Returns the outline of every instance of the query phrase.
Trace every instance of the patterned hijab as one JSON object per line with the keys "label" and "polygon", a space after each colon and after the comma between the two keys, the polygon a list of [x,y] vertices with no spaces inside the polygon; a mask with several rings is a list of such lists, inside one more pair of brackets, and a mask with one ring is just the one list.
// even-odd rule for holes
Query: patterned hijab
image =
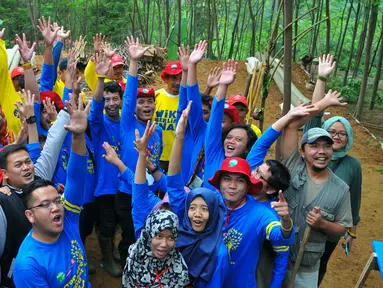
{"label": "patterned hijab", "polygon": [[122,281],[124,288],[159,287],[166,287],[170,288],[177,287],[184,287],[189,283],[188,270],[181,254],[177,251],[175,247],[166,255],[164,259],[158,259],[153,255],[151,247],[152,239],[162,231],[166,229],[171,229],[174,237],[177,238],[178,234],[178,218],[174,213],[167,210],[158,210],[148,215],[139,239],[129,247],[129,254],[126,265],[124,269]]}
{"label": "patterned hijab", "polygon": [[339,122],[343,124],[345,128],[347,133],[348,141],[344,149],[338,151],[334,151],[333,153],[332,160],[337,160],[344,157],[345,156],[347,151],[350,150],[353,144],[353,131],[352,127],[350,123],[346,118],[339,116],[334,116],[325,121],[321,128],[325,129],[327,131],[335,122]]}

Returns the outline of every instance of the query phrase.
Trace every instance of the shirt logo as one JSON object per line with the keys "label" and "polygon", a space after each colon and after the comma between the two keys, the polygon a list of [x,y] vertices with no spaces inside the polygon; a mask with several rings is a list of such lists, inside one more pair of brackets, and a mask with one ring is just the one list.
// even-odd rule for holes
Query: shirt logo
{"label": "shirt logo", "polygon": [[60,283],[64,281],[65,277],[65,274],[63,272],[59,272],[56,276],[56,278]]}

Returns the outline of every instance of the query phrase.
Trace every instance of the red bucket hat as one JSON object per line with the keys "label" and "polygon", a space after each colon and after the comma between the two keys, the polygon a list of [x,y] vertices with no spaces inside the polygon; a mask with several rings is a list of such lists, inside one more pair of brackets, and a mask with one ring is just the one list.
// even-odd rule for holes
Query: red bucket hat
{"label": "red bucket hat", "polygon": [[121,55],[117,54],[115,54],[114,56],[113,54],[112,61],[112,67],[114,67],[120,65],[124,65],[124,61]]}
{"label": "red bucket hat", "polygon": [[221,169],[217,170],[213,177],[208,180],[210,184],[219,190],[220,188],[220,181],[222,173],[226,172],[229,173],[238,173],[243,175],[247,177],[250,183],[250,187],[248,193],[249,194],[253,195],[257,193],[262,189],[263,185],[261,180],[258,180],[251,176],[251,170],[250,166],[246,160],[238,157],[230,157],[232,158],[227,158],[222,162]]}
{"label": "red bucket hat", "polygon": [[227,102],[225,102],[224,107],[224,113],[228,114],[234,123],[240,124],[240,117],[237,110],[234,106]]}
{"label": "red bucket hat", "polygon": [[151,97],[155,98],[155,92],[154,88],[138,88],[137,97]]}
{"label": "red bucket hat", "polygon": [[233,105],[237,103],[241,103],[247,107],[248,107],[248,103],[246,97],[242,95],[238,95],[240,94],[236,95],[231,95],[228,100],[228,102],[232,105]]}
{"label": "red bucket hat", "polygon": [[182,69],[181,64],[179,61],[170,61],[165,67],[165,68],[161,73],[161,77],[164,82],[166,77],[168,75],[177,75],[181,73],[182,73]]}
{"label": "red bucket hat", "polygon": [[12,79],[17,76],[23,75],[24,74],[24,70],[23,67],[15,67],[11,72],[11,76],[10,74],[11,79]]}
{"label": "red bucket hat", "polygon": [[45,101],[48,97],[53,102],[57,111],[58,112],[64,108],[64,104],[62,100],[58,94],[52,91],[45,91],[40,93],[40,97],[41,103],[44,99]]}

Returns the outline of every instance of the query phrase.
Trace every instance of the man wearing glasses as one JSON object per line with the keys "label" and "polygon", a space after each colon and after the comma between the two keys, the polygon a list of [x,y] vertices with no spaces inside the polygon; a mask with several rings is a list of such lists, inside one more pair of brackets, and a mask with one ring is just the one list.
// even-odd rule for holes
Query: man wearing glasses
{"label": "man wearing glasses", "polygon": [[[80,106],[77,110],[73,97],[67,111],[71,114],[71,124],[65,128],[72,133],[72,149],[68,164],[66,188],[62,199],[52,182],[40,179],[32,182],[23,189],[24,196],[23,201],[26,209],[25,214],[33,228],[26,237],[21,245],[14,266],[14,280],[16,287],[62,287],[66,285],[82,287],[90,287],[88,276],[88,266],[85,249],[82,243],[79,231],[79,221],[81,208],[83,204],[86,184],[86,178],[82,173],[87,170],[87,153],[84,133],[87,126],[87,113]],[[89,111],[90,102],[85,110]]]}

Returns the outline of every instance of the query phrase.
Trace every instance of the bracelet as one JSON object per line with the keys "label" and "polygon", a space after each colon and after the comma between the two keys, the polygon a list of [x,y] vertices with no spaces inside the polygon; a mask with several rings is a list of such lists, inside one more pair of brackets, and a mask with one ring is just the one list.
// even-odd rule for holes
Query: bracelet
{"label": "bracelet", "polygon": [[32,66],[31,62],[26,62],[28,63],[24,63],[23,66],[24,70],[27,70],[32,69]]}
{"label": "bracelet", "polygon": [[107,76],[103,74],[97,74],[97,77],[100,78],[105,79]]}
{"label": "bracelet", "polygon": [[152,175],[159,170],[159,169],[158,165],[157,167],[154,167],[156,168],[150,171],[149,169],[148,172],[151,176]]}
{"label": "bracelet", "polygon": [[327,77],[325,77],[320,75],[319,74],[317,78],[322,81],[326,82],[327,81]]}
{"label": "bracelet", "polygon": [[348,230],[347,233],[351,238],[356,239],[356,234],[351,232],[352,231]]}
{"label": "bracelet", "polygon": [[289,217],[290,223],[290,228],[288,229],[286,229],[282,226],[284,225],[281,225],[281,229],[286,232],[290,232],[292,230],[293,226],[293,221],[291,217]]}

